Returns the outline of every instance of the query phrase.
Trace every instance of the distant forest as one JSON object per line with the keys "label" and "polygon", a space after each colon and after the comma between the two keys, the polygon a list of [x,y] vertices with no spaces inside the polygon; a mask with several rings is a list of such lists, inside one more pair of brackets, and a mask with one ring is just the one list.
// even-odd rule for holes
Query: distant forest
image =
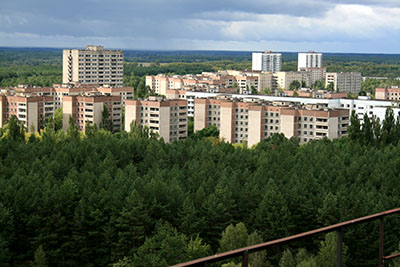
{"label": "distant forest", "polygon": [[[251,69],[251,52],[234,51],[146,51],[125,50],[125,57],[124,81],[127,86],[139,86],[141,81],[144,86],[144,75],[155,75],[159,73],[174,74],[186,74],[191,73],[196,74],[206,71],[217,71],[223,69],[247,70]],[[60,83],[62,79],[62,49],[42,48],[0,48],[0,86],[15,86],[19,84],[31,84],[37,86],[49,86],[54,83]],[[358,71],[367,77],[387,77],[387,80],[378,80],[372,79],[362,84],[363,91],[374,93],[375,87],[384,86],[399,85],[400,81],[394,79],[400,76],[400,55],[376,54],[355,54],[333,53],[324,53],[323,64],[327,71]],[[283,71],[297,71],[297,53],[283,52]],[[144,87],[138,89],[144,91]]]}

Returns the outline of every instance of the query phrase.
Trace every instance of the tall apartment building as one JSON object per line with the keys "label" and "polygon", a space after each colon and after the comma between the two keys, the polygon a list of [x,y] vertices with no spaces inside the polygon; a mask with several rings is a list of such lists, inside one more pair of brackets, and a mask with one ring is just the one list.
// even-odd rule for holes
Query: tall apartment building
{"label": "tall apartment building", "polygon": [[282,54],[280,53],[274,53],[270,51],[266,51],[262,53],[252,53],[252,70],[255,71],[276,72],[277,72],[281,71],[282,61]]}
{"label": "tall apartment building", "polygon": [[102,86],[106,85],[118,87],[123,86],[123,50],[105,50],[103,46],[87,46],[85,50],[75,49],[63,49],[63,83],[70,83],[89,84]]}
{"label": "tall apartment building", "polygon": [[309,51],[311,52],[303,53],[298,53],[298,71],[300,71],[305,68],[321,68],[322,66],[322,53],[317,53],[313,51]]}
{"label": "tall apartment building", "polygon": [[187,101],[182,99],[170,100],[166,100],[162,97],[150,97],[146,100],[127,100],[125,110],[125,131],[131,131],[131,123],[134,122],[142,127],[147,126],[152,131],[159,134],[165,141],[170,143],[174,141],[186,138],[188,133],[187,132],[188,115],[187,108]]}
{"label": "tall apartment building", "polygon": [[24,125],[28,131],[38,131],[45,126],[46,118],[54,114],[55,107],[52,96],[34,96],[12,95],[0,95],[0,127],[3,127],[8,121],[11,116],[15,115],[19,121],[23,122]]}
{"label": "tall apartment building", "polygon": [[354,93],[359,93],[361,90],[361,73],[359,72],[345,72],[335,73],[329,72],[331,73],[326,73],[326,86],[327,86],[331,83],[333,83],[334,90],[339,92]]}
{"label": "tall apartment building", "polygon": [[283,133],[287,138],[296,137],[302,143],[326,137],[332,139],[347,135],[347,128],[349,124],[349,111],[345,109],[328,109],[326,106],[320,105],[293,106],[286,103],[275,103],[258,101],[254,102],[248,102],[226,99],[195,99],[194,131],[197,131],[214,124],[219,130],[221,138],[231,143],[246,143],[251,146],[276,133]]}
{"label": "tall apartment building", "polygon": [[105,96],[96,94],[92,95],[87,95],[63,96],[63,129],[68,130],[69,120],[71,115],[75,124],[80,131],[85,131],[85,127],[87,122],[94,124],[99,128],[103,118],[104,105],[108,108],[109,116],[107,119],[111,121],[113,131],[120,131],[122,124],[122,109],[121,96]]}

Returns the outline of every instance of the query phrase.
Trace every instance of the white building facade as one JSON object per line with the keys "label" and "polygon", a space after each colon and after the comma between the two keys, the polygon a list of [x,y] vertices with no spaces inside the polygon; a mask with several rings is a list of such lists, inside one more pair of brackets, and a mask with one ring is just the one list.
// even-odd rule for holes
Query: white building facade
{"label": "white building facade", "polygon": [[276,72],[277,72],[281,71],[282,63],[282,54],[280,53],[274,53],[270,51],[266,51],[262,53],[252,53],[252,70],[255,71]]}
{"label": "white building facade", "polygon": [[318,53],[311,51],[310,52],[304,53],[298,53],[298,71],[301,71],[302,69],[309,68],[321,68],[322,66],[322,53]]}

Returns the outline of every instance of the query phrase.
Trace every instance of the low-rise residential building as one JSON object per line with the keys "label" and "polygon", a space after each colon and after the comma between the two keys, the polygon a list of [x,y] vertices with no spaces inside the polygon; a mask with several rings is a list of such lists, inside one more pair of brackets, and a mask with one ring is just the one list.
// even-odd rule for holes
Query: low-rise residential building
{"label": "low-rise residential building", "polygon": [[288,90],[290,86],[290,85],[293,81],[297,81],[301,84],[303,80],[303,74],[300,72],[296,72],[293,71],[289,72],[277,72],[273,74],[275,79],[276,79],[277,85],[277,87],[284,90]]}
{"label": "low-rise residential building", "polygon": [[179,76],[181,75],[168,76],[164,74],[160,74],[155,76],[146,76],[146,85],[157,94],[160,95],[166,96],[168,90],[186,90],[191,91],[214,92],[224,92],[250,94],[252,90],[258,90],[259,86],[258,85],[259,77],[254,75],[249,75],[240,71],[221,71],[217,72],[203,72],[202,74],[194,75],[189,75]]}
{"label": "low-rise residential building", "polygon": [[46,120],[49,116],[53,116],[55,109],[55,105],[52,97],[48,96],[36,96],[14,95],[1,95],[0,98],[0,127],[3,127],[8,121],[12,115],[15,115],[19,121],[23,122],[23,123],[27,130],[33,132],[38,131],[45,126]]}
{"label": "low-rise residential building", "polygon": [[[347,135],[347,129],[349,125],[349,111],[345,109],[338,109],[318,108],[313,105],[309,105],[308,107],[304,107],[299,109],[295,108],[283,108],[281,111],[281,128],[284,135],[289,138],[294,136],[302,143],[308,142],[308,141],[321,139],[325,137],[332,139],[339,138]],[[254,144],[255,142],[249,143]]]}
{"label": "low-rise residential building", "polygon": [[125,110],[125,130],[130,131],[133,122],[142,127],[146,126],[153,132],[158,134],[166,142],[170,143],[174,141],[186,138],[188,133],[187,125],[188,121],[187,105],[187,101],[182,99],[168,100],[163,97],[150,97],[145,100],[127,100]]}
{"label": "low-rise residential building", "polygon": [[380,100],[381,100],[400,101],[400,89],[398,86],[394,86],[390,88],[376,88],[375,91],[375,99]]}
{"label": "low-rise residential building", "polygon": [[276,133],[283,133],[287,138],[296,137],[302,143],[326,137],[330,139],[337,138],[347,135],[347,129],[349,122],[349,110],[343,109],[330,109],[325,105],[295,105],[284,102],[265,102],[254,99],[251,101],[240,101],[236,99],[216,99],[195,99],[194,131],[197,131],[209,126],[214,125],[219,129],[221,138],[231,143],[246,143],[251,146],[271,136]]}
{"label": "low-rise residential building", "polygon": [[326,74],[325,85],[327,88],[329,84],[333,83],[333,89],[338,92],[343,92],[355,94],[360,92],[361,90],[361,73],[359,72],[339,72],[337,73],[331,72],[327,73]]}
{"label": "low-rise residential building", "polygon": [[302,68],[301,74],[302,72],[303,76],[303,80],[305,83],[307,87],[312,87],[313,84],[317,81],[322,81],[325,79],[326,73],[326,68],[319,68],[315,67],[311,68]]}
{"label": "low-rise residential building", "polygon": [[[86,95],[64,96],[63,99],[63,129],[68,130],[70,116],[80,131],[85,131],[86,122],[87,123],[95,124],[99,129],[103,120],[103,119],[110,122],[112,131],[120,131],[122,128],[122,105],[121,96],[105,96],[98,94],[91,95]],[[107,118],[103,118],[103,112],[106,107],[109,115]]]}
{"label": "low-rise residential building", "polygon": [[199,92],[189,91],[185,91],[185,98],[188,102],[188,115],[193,117],[195,114],[195,100],[201,98],[211,98],[230,97],[234,99],[247,101],[250,99],[255,99],[263,101],[277,102],[275,101],[289,102],[295,105],[320,104],[326,105],[326,107],[333,109],[348,109],[350,114],[355,111],[361,122],[363,122],[364,115],[367,114],[369,118],[375,116],[382,121],[385,117],[386,108],[392,108],[397,119],[400,109],[400,103],[387,100],[374,100],[367,96],[359,96],[358,99],[349,99],[345,97],[346,93],[329,93],[325,92],[317,93],[314,98],[306,97],[270,96],[272,95],[251,95],[229,94]]}
{"label": "low-rise residential building", "polygon": [[125,100],[129,99],[133,99],[134,91],[134,87],[118,87],[106,86],[100,87],[96,85],[80,84],[53,84],[53,87],[39,87],[27,85],[20,85],[10,89],[15,93],[20,95],[33,96],[52,96],[55,104],[55,108],[62,108],[64,96],[73,96],[89,94],[99,94],[107,96],[121,96],[122,103],[124,104]]}
{"label": "low-rise residential building", "polygon": [[242,73],[248,76],[254,76],[258,77],[258,86],[257,91],[262,94],[267,92],[271,93],[277,89],[277,83],[275,78],[272,72],[254,71],[245,71]]}

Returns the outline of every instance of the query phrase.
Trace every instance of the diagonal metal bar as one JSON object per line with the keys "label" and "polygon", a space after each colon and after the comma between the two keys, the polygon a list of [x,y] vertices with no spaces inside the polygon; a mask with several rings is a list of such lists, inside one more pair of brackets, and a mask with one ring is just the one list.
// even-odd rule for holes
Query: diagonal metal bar
{"label": "diagonal metal bar", "polygon": [[173,266],[176,267],[193,266],[202,264],[203,263],[209,263],[231,258],[241,256],[247,251],[248,254],[267,249],[267,248],[280,245],[297,240],[302,239],[329,232],[336,231],[342,228],[379,219],[392,214],[400,213],[400,207],[395,209],[389,210],[355,219],[343,222],[325,227],[310,231],[275,240],[234,250],[219,254],[214,255],[183,263],[175,265]]}

